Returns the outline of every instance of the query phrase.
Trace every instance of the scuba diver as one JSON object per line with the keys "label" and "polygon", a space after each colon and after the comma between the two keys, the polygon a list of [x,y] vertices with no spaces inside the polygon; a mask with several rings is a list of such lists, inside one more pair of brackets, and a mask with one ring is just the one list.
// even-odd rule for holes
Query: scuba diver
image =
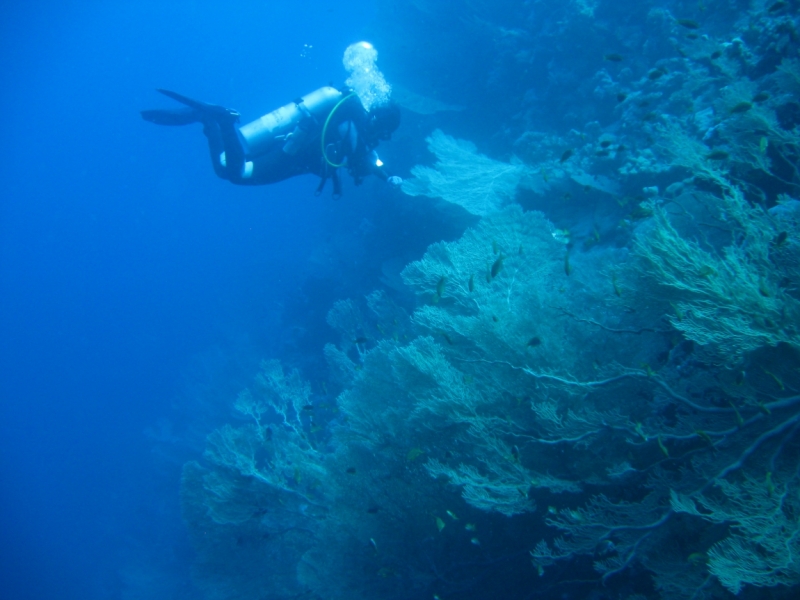
{"label": "scuba diver", "polygon": [[341,196],[341,182],[338,170],[343,166],[350,173],[356,185],[360,185],[364,177],[373,174],[395,187],[402,185],[402,178],[388,175],[375,149],[381,141],[388,140],[400,123],[400,108],[391,101],[366,111],[358,95],[350,89],[340,90],[326,85],[243,126],[237,126],[240,116],[237,111],[220,106],[198,101],[165,89],[157,91],[185,105],[178,109],[141,110],[143,119],[160,125],[179,126],[201,122],[208,143],[212,164],[216,175],[237,185],[264,185],[307,173],[316,174],[321,180],[315,194],[321,193],[328,179],[332,179],[334,199]]}

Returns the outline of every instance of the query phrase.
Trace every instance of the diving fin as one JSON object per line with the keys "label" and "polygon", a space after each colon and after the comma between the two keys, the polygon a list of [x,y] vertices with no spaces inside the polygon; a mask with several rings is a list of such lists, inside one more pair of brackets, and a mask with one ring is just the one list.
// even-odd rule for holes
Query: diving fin
{"label": "diving fin", "polygon": [[236,110],[231,109],[221,106],[194,100],[185,96],[169,90],[159,88],[157,91],[193,109],[205,117],[210,118],[217,122],[238,122],[240,115]]}
{"label": "diving fin", "polygon": [[150,122],[161,125],[174,126],[181,126],[203,121],[198,111],[189,107],[184,108],[170,110],[160,109],[146,110],[140,111],[143,119]]}

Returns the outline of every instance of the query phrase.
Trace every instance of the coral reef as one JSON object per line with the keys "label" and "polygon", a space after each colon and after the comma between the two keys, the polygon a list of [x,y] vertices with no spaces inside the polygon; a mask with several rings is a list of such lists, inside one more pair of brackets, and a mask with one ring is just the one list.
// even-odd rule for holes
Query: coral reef
{"label": "coral reef", "polygon": [[[271,360],[234,404],[243,422],[221,425],[208,436],[204,460],[187,463],[182,487],[186,520],[198,546],[198,577],[211,597],[272,598],[565,597],[656,598],[794,597],[800,584],[800,468],[800,172],[800,70],[797,10],[793,2],[622,3],[600,2],[383,2],[382,61],[427,106],[417,114],[436,162],[414,166],[402,189],[420,209],[442,201],[464,208],[473,221],[454,239],[434,243],[402,270],[403,294],[397,281],[389,288],[336,301],[327,316],[337,341],[324,347],[329,387],[314,391],[299,373]],[[411,47],[430,32],[441,32],[443,50],[434,56],[403,53],[404,64],[392,63],[392,48]],[[467,74],[486,85],[466,87]]]}

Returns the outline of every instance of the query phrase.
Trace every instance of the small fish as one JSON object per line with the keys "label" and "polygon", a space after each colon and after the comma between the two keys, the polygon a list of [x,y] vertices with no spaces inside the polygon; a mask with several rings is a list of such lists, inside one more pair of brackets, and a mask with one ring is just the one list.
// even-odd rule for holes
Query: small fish
{"label": "small fish", "polygon": [[356,468],[354,467],[349,467],[346,469],[346,473],[349,474],[356,474]]}
{"label": "small fish", "polygon": [[557,241],[565,244],[569,244],[570,231],[566,229],[555,229],[552,233],[552,237]]}
{"label": "small fish", "polygon": [[569,192],[565,192],[562,197],[564,201],[568,201],[572,198],[572,194]]}
{"label": "small fish", "polygon": [[454,520],[459,520],[457,516],[451,511],[450,510],[446,510],[446,514]]}
{"label": "small fish", "polygon": [[505,257],[501,254],[496,260],[491,267],[490,275],[492,279],[498,275],[501,271],[503,267],[503,261]]}
{"label": "small fish", "polygon": [[680,25],[688,29],[692,30],[696,30],[700,27],[699,23],[693,20],[689,19],[677,19],[676,22]]}
{"label": "small fish", "polygon": [[473,545],[479,546],[481,545],[479,540],[477,537],[473,537],[470,541]]}
{"label": "small fish", "polygon": [[616,551],[616,547],[614,543],[610,540],[602,540],[598,545],[596,551],[598,555],[602,557],[610,555]]}
{"label": "small fish", "polygon": [[648,79],[655,81],[663,76],[666,72],[661,68],[654,68],[649,71],[647,75]]}
{"label": "small fish", "polygon": [[698,275],[702,277],[707,278],[715,274],[715,270],[711,266],[703,265],[698,271]]}
{"label": "small fish", "polygon": [[774,238],[773,242],[776,246],[780,246],[785,242],[788,237],[788,235],[787,231],[782,231]]}
{"label": "small fish", "polygon": [[619,103],[623,102],[627,99],[628,95],[626,93],[620,92],[621,93],[617,93],[616,98]]}
{"label": "small fish", "polygon": [[664,444],[662,440],[660,434],[658,437],[657,435],[657,440],[659,448],[665,456],[665,457],[669,458],[669,452],[667,448]]}
{"label": "small fish", "polygon": [[499,318],[495,315],[492,315],[492,319],[495,323],[499,322]]}
{"label": "small fish", "polygon": [[787,7],[788,3],[782,0],[780,0],[772,4],[768,9],[768,13],[775,13],[780,11]]}
{"label": "small fish", "polygon": [[446,332],[441,332],[442,336],[448,344],[449,345],[453,345],[453,341],[452,340]]}
{"label": "small fish", "polygon": [[571,275],[572,270],[569,259],[569,252],[567,252],[566,254],[565,252],[564,265],[564,271],[567,276]]}
{"label": "small fish", "polygon": [[543,167],[541,170],[541,174],[543,179],[545,182],[546,184],[549,180],[549,177],[547,172]]}
{"label": "small fish", "polygon": [[737,421],[737,425],[741,427],[744,423],[744,421],[740,413],[735,405],[729,400],[729,404],[734,411],[736,418]]}
{"label": "small fish", "polygon": [[591,186],[587,185],[586,184],[583,188],[583,192],[585,193],[589,193],[591,190],[592,189]]}
{"label": "small fish", "polygon": [[314,405],[310,404],[306,404],[308,405],[304,405],[302,408],[303,411],[311,411],[315,410],[315,409]]}
{"label": "small fish", "polygon": [[511,449],[512,455],[514,462],[519,462],[520,455],[520,451],[517,445],[513,445]]}
{"label": "small fish", "polygon": [[417,448],[412,448],[407,454],[406,458],[408,461],[412,461],[424,454],[425,454],[425,451],[421,449]]}
{"label": "small fish", "polygon": [[[759,293],[764,297],[772,297],[772,291],[765,280],[762,277],[759,281],[759,287],[758,285]],[[768,321],[766,318],[764,323],[770,326]]]}
{"label": "small fish", "polygon": [[617,280],[616,275],[615,273],[612,273],[612,285],[614,293],[617,297],[621,297],[621,293],[620,289],[617,284]]}
{"label": "small fish", "polygon": [[765,101],[769,99],[770,95],[766,92],[762,91],[753,96],[752,100],[757,103],[760,103]]}
{"label": "small fish", "polygon": [[675,310],[676,316],[679,322],[683,321],[684,317],[684,313],[681,308],[677,305],[673,303],[670,303],[674,310]]}
{"label": "small fish", "polygon": [[602,148],[608,148],[612,143],[612,141],[610,140],[603,140],[599,143]]}
{"label": "small fish", "polygon": [[708,559],[707,554],[700,552],[696,552],[691,554],[687,558],[687,562],[694,566],[699,566],[707,563]]}
{"label": "small fish", "polygon": [[465,526],[465,530],[472,532],[476,531],[477,528],[475,524],[471,523],[467,523]]}
{"label": "small fish", "polygon": [[540,346],[542,342],[540,338],[536,336],[534,336],[527,342],[526,347],[527,348],[535,347]]}
{"label": "small fish", "polygon": [[785,391],[785,387],[783,383],[779,377],[773,373],[769,371],[768,371],[762,367],[762,369],[764,373],[771,377],[776,383],[779,387],[780,391]]}
{"label": "small fish", "polygon": [[630,214],[631,218],[635,220],[639,220],[647,218],[653,215],[652,210],[646,207],[640,205],[633,208]]}
{"label": "small fish", "polygon": [[621,144],[616,148],[617,152],[623,152],[627,150],[626,146],[625,146]]}
{"label": "small fish", "polygon": [[743,101],[738,103],[730,109],[730,114],[741,114],[746,112],[750,110],[753,106],[751,102]]}
{"label": "small fish", "polygon": [[715,161],[720,160],[725,160],[729,158],[729,153],[726,151],[717,149],[712,151],[706,155],[706,159]]}
{"label": "small fish", "polygon": [[[595,152],[596,156],[601,157],[605,157],[610,155],[610,150],[606,149],[602,149]],[[586,186],[587,189],[590,186]]]}
{"label": "small fish", "polygon": [[768,147],[768,138],[763,136],[760,138],[759,145],[759,150],[762,155],[765,155]]}
{"label": "small fish", "polygon": [[700,429],[696,430],[695,429],[695,434],[702,439],[708,443],[709,445],[713,446],[713,441],[709,434],[704,431]]}
{"label": "small fish", "polygon": [[572,156],[573,156],[574,152],[572,149],[568,149],[563,152],[561,157],[560,159],[560,163],[564,163],[566,161]]}
{"label": "small fish", "polygon": [[436,290],[436,294],[441,298],[443,295],[445,287],[446,278],[445,276],[441,276],[437,283]]}
{"label": "small fish", "polygon": [[686,38],[691,40],[695,40],[699,38],[699,35],[696,33],[690,32],[685,35]]}
{"label": "small fish", "polygon": [[474,276],[475,275],[471,274],[468,283],[468,288],[470,292],[474,291]]}
{"label": "small fish", "polygon": [[368,338],[364,337],[358,337],[351,342],[354,344],[359,345],[367,343],[369,341]]}
{"label": "small fish", "polygon": [[604,60],[611,62],[621,62],[625,59],[624,58],[621,54],[617,53],[610,53],[603,56]]}
{"label": "small fish", "polygon": [[370,538],[369,540],[370,544],[376,553],[378,550],[377,544],[374,539],[374,538]]}
{"label": "small fish", "polygon": [[772,481],[772,472],[766,472],[765,482],[769,497],[773,495],[775,491],[775,487]]}
{"label": "small fish", "polygon": [[734,381],[737,386],[740,386],[744,384],[746,373],[744,370],[740,370],[736,375],[736,376]]}
{"label": "small fish", "polygon": [[380,508],[381,507],[376,506],[372,506],[368,508],[367,511],[370,514],[376,514],[379,512]]}
{"label": "small fish", "polygon": [[438,531],[441,532],[446,526],[445,522],[439,517],[437,516],[435,521]]}
{"label": "small fish", "polygon": [[494,240],[492,240],[492,249],[494,254],[499,254],[499,248],[497,242]]}
{"label": "small fish", "polygon": [[518,249],[518,254],[519,256],[523,256],[524,255],[523,246],[521,243]]}
{"label": "small fish", "polygon": [[491,283],[491,278],[492,280],[491,273],[491,268],[487,268],[485,275],[485,278],[487,283]]}
{"label": "small fish", "polygon": [[716,50],[710,55],[710,59],[713,60],[715,60],[721,57],[722,53],[720,50]]}

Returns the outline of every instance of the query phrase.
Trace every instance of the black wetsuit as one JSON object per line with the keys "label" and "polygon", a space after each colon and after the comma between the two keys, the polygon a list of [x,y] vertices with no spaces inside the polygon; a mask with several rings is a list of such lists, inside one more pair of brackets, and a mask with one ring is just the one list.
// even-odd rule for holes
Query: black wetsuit
{"label": "black wetsuit", "polygon": [[325,128],[325,142],[326,150],[323,157],[321,137],[323,133],[324,119],[317,119],[309,115],[299,124],[304,133],[303,141],[297,144],[292,153],[284,149],[287,143],[284,138],[277,139],[265,150],[254,156],[247,155],[244,142],[233,118],[222,118],[204,121],[204,133],[208,140],[212,164],[217,176],[240,185],[261,185],[281,181],[297,175],[313,173],[322,179],[318,191],[322,190],[327,179],[332,178],[335,196],[341,193],[341,183],[338,176],[338,167],[346,168],[358,186],[366,175],[373,174],[386,181],[389,176],[383,168],[374,150],[380,141],[370,134],[369,117],[357,97],[353,96],[338,107]]}

